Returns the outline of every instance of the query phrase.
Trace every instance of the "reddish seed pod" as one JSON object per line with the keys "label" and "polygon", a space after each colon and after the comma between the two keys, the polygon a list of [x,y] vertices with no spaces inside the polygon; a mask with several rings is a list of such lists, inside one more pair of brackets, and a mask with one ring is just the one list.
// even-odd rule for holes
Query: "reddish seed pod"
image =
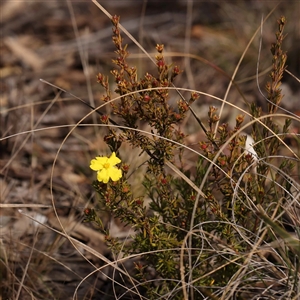
{"label": "reddish seed pod", "polygon": [[101,115],[101,122],[105,124],[109,123],[108,122],[108,118],[109,119],[107,115],[103,115],[102,117]]}
{"label": "reddish seed pod", "polygon": [[204,142],[200,144],[200,147],[202,150],[206,150],[208,147],[208,145]]}
{"label": "reddish seed pod", "polygon": [[176,120],[180,120],[181,119],[181,115],[178,113],[174,113],[174,117]]}
{"label": "reddish seed pod", "polygon": [[180,74],[180,70],[178,66],[175,66],[173,70],[173,73],[176,75]]}
{"label": "reddish seed pod", "polygon": [[129,187],[128,186],[124,186],[122,190],[123,193],[128,193],[129,191]]}
{"label": "reddish seed pod", "polygon": [[157,65],[160,69],[164,67],[165,66],[165,62],[163,60],[159,60],[157,63]]}
{"label": "reddish seed pod", "polygon": [[144,95],[144,100],[145,102],[149,102],[151,98],[150,97],[149,95]]}
{"label": "reddish seed pod", "polygon": [[161,181],[161,182],[163,185],[167,184],[167,179],[166,178],[162,178]]}
{"label": "reddish seed pod", "polygon": [[125,164],[122,165],[122,169],[124,172],[128,172],[129,168],[129,165]]}
{"label": "reddish seed pod", "polygon": [[91,213],[91,209],[89,208],[85,208],[84,210],[84,214],[87,216],[89,216]]}

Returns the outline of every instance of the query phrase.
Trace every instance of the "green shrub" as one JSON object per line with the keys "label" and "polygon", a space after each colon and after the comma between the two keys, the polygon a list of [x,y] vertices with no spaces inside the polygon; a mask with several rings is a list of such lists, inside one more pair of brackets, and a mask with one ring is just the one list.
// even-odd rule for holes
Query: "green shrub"
{"label": "green shrub", "polygon": [[[118,101],[113,99],[107,77],[102,74],[97,74],[97,80],[105,89],[103,100],[111,105],[112,112],[110,116],[102,115],[101,122],[107,125],[108,133],[103,140],[119,158],[119,150],[125,142],[147,154],[146,167],[143,182],[134,182],[143,185],[143,196],[135,194],[127,179],[131,169],[124,156],[117,170],[121,170],[123,176],[118,180],[109,180],[107,184],[96,180],[93,185],[100,196],[100,206],[134,230],[131,241],[126,243],[111,236],[96,210],[86,209],[86,221],[95,221],[106,236],[106,240],[115,256],[134,257],[135,274],[131,274],[137,280],[149,299],[226,299],[235,296],[238,300],[261,294],[271,300],[272,295],[296,297],[297,293],[299,244],[297,239],[281,248],[268,246],[279,238],[284,241],[292,236],[285,230],[282,217],[293,198],[293,191],[298,189],[298,184],[291,177],[294,163],[292,158],[281,155],[282,148],[290,149],[284,141],[289,132],[292,117],[282,116],[284,122],[282,126],[276,123],[278,106],[282,100],[280,85],[286,66],[286,54],[281,48],[283,40],[284,17],[280,18],[276,41],[271,49],[273,57],[270,79],[266,87],[268,110],[265,114],[254,102],[248,105],[250,121],[245,124],[245,113],[236,115],[236,123],[233,129],[226,123],[221,124],[216,107],[209,107],[207,120],[199,121],[200,130],[204,130],[205,138],[199,141],[197,151],[184,145],[186,137],[180,126],[191,106],[202,92],[191,91],[188,101],[183,97],[180,89],[174,87],[173,80],[183,71],[165,62],[163,45],[157,45],[156,49],[158,53],[155,58],[157,69],[156,74],[146,73],[141,79],[137,79],[137,69],[127,63],[128,47],[123,45],[119,27],[119,18],[115,16],[113,20],[113,37],[117,58],[112,61],[117,67],[111,71],[117,87],[115,91],[120,97]],[[185,153],[192,150],[195,157],[194,169],[186,169]],[[253,149],[247,143],[247,137],[241,130],[252,127]],[[175,90],[178,98],[177,103],[171,101],[170,93]],[[146,124],[151,129],[146,132],[140,129],[141,124]],[[300,159],[293,151],[294,162]],[[296,225],[290,224],[295,229]]]}

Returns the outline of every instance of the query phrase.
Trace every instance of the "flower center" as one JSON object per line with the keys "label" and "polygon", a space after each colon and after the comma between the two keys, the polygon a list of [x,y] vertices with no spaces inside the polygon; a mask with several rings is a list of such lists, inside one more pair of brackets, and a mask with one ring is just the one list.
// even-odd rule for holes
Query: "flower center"
{"label": "flower center", "polygon": [[110,168],[110,164],[108,163],[106,163],[102,166],[105,166],[103,167],[107,169]]}

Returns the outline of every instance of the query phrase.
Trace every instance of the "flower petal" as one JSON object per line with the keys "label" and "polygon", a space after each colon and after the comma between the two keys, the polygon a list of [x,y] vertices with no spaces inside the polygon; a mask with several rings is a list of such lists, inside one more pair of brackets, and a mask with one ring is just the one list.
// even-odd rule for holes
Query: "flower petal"
{"label": "flower petal", "polygon": [[113,181],[118,181],[122,176],[122,171],[119,169],[115,167],[111,167],[113,168],[109,168],[108,171],[108,175],[112,180]]}
{"label": "flower petal", "polygon": [[116,156],[115,152],[113,152],[108,160],[108,163],[113,166],[114,166],[122,161],[117,157]]}
{"label": "flower petal", "polygon": [[95,171],[97,171],[103,169],[103,165],[108,161],[108,158],[106,157],[96,157],[96,158],[91,160],[90,164],[90,168]]}
{"label": "flower petal", "polygon": [[109,173],[107,169],[103,168],[105,169],[101,169],[103,170],[97,172],[97,179],[99,182],[108,183],[110,176],[109,178]]}

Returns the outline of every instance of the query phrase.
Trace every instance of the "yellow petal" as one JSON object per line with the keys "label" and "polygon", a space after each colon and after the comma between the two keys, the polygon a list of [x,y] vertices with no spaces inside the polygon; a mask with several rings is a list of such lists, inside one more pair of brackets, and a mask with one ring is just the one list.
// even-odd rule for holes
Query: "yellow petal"
{"label": "yellow petal", "polygon": [[99,182],[108,183],[109,179],[109,175],[107,169],[102,169],[102,170],[97,172],[97,179]]}
{"label": "yellow petal", "polygon": [[115,167],[108,169],[108,172],[109,176],[112,180],[113,181],[118,181],[122,176],[122,171],[119,169]]}
{"label": "yellow petal", "polygon": [[90,168],[95,171],[97,171],[103,169],[103,165],[108,161],[108,158],[106,157],[96,157],[96,158],[91,160],[90,164]]}
{"label": "yellow petal", "polygon": [[113,166],[121,162],[121,160],[117,157],[116,156],[115,152],[113,152],[108,160],[111,165]]}

